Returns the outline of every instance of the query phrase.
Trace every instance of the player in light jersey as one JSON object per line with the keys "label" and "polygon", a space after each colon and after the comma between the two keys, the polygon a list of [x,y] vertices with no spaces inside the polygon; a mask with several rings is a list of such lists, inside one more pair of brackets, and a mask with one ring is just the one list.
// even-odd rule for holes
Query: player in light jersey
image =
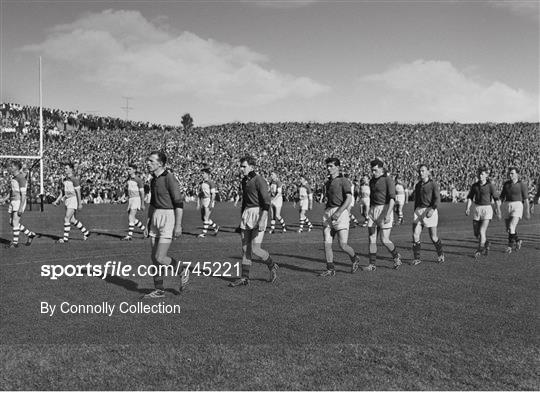
{"label": "player in light jersey", "polygon": [[22,170],[22,165],[20,161],[12,161],[9,168],[12,175],[10,195],[9,194],[10,203],[8,211],[10,218],[10,226],[12,227],[13,235],[13,240],[5,248],[17,248],[19,243],[19,237],[21,230],[27,237],[27,241],[24,245],[30,246],[36,235],[35,233],[27,229],[20,221],[25,210],[26,204],[27,181],[24,173]]}
{"label": "player in light jersey", "polygon": [[495,202],[496,215],[499,220],[501,219],[500,204],[499,196],[494,186],[489,179],[489,171],[487,167],[481,166],[477,170],[478,181],[471,186],[467,199],[465,214],[469,217],[471,205],[474,203],[473,216],[473,232],[478,241],[478,247],[474,255],[476,261],[482,255],[487,256],[489,251],[490,243],[487,239],[487,229],[490,221],[493,217],[492,201]]}
{"label": "player in light jersey", "polygon": [[67,243],[69,240],[69,234],[72,225],[78,228],[83,233],[83,240],[87,240],[90,235],[90,231],[85,228],[81,221],[76,218],[76,211],[82,209],[82,205],[80,187],[80,180],[75,174],[73,164],[68,163],[64,165],[65,175],[61,187],[60,194],[53,204],[57,206],[61,200],[63,200],[66,208],[66,212],[64,220],[64,231],[63,238],[58,239],[56,243]]}
{"label": "player in light jersey", "polygon": [[395,204],[396,204],[395,208],[398,216],[397,224],[400,225],[403,223],[403,207],[406,202],[406,198],[405,189],[403,184],[399,175],[398,174],[395,178],[396,199]]}
{"label": "player in light jersey", "polygon": [[355,203],[355,183],[350,179],[349,174],[344,174],[343,176],[346,180],[350,182],[351,188],[351,193],[352,199],[350,204],[347,209],[349,213],[349,217],[351,222],[356,226],[360,224],[359,222],[352,212],[352,208],[354,207]]}
{"label": "player in light jersey", "polygon": [[307,210],[312,210],[313,204],[313,194],[312,190],[305,177],[301,175],[300,179],[300,183],[298,187],[299,213],[299,226],[298,233],[303,232],[304,225],[308,225],[308,233],[312,230],[313,226],[306,214]]}
{"label": "player in light jersey", "polygon": [[360,208],[361,214],[366,218],[362,226],[367,228],[368,222],[368,215],[370,207],[370,196],[371,192],[369,184],[369,177],[365,175],[361,178],[359,195],[360,199]]}
{"label": "player in light jersey", "polygon": [[279,222],[282,228],[282,232],[285,233],[286,231],[286,227],[285,222],[281,215],[281,211],[283,203],[283,185],[278,176],[275,172],[271,172],[271,180],[269,189],[270,193],[271,201],[271,224],[269,232],[271,235],[275,230],[276,220]]}
{"label": "player in light jersey", "polygon": [[533,199],[533,203],[531,206],[531,213],[535,212],[534,211],[534,207],[535,203],[537,206],[540,202],[540,176],[537,180],[536,185],[536,191],[535,195]]}
{"label": "player in light jersey", "polygon": [[145,211],[144,196],[144,186],[143,182],[137,174],[137,167],[133,164],[129,164],[127,170],[128,174],[128,178],[126,186],[128,198],[128,206],[127,210],[128,214],[128,235],[121,239],[130,242],[132,239],[134,228],[136,226],[145,233],[146,232],[146,228],[141,221],[136,218],[137,211]]}
{"label": "player in light jersey", "polygon": [[530,220],[530,214],[528,194],[528,187],[526,182],[520,180],[519,171],[516,167],[510,167],[508,171],[509,180],[504,183],[501,194],[500,195],[501,201],[505,201],[505,207],[506,215],[505,222],[508,235],[508,245],[505,252],[510,253],[513,251],[518,251],[522,245],[522,240],[518,238],[517,230],[517,226],[525,211],[525,218]]}
{"label": "player in light jersey", "polygon": [[203,168],[201,172],[202,179],[203,179],[199,185],[198,200],[198,207],[200,208],[201,218],[203,222],[203,232],[197,236],[204,239],[210,226],[213,230],[216,236],[220,228],[210,217],[215,204],[215,198],[217,191],[216,185],[210,177],[210,168]]}

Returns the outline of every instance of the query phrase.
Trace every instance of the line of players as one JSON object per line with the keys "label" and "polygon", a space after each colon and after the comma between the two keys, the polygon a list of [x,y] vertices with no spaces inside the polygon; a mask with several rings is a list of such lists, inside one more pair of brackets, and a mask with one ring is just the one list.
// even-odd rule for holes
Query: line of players
{"label": "line of players", "polygon": [[[338,158],[326,163],[329,180],[333,176],[340,179],[342,196],[335,201],[328,202],[335,196],[325,184],[326,210],[345,206],[337,215],[332,211],[333,219],[323,218],[323,228],[330,228],[329,238],[325,232],[326,243],[337,234],[343,249],[350,255],[351,251],[347,249],[345,231],[349,229],[350,222],[360,224],[351,211],[356,199],[360,204],[360,212],[365,218],[363,225],[368,227],[370,250],[370,264],[363,270],[375,270],[377,235],[393,257],[395,269],[401,265],[401,259],[389,237],[393,222],[395,209],[400,225],[403,221],[403,206],[407,199],[404,187],[398,176],[393,180],[386,171],[380,159],[371,161],[372,177],[363,176],[360,182],[359,190],[355,199],[354,184],[346,175],[342,175]],[[473,203],[473,232],[478,241],[478,247],[474,255],[476,259],[489,253],[490,243],[487,237],[487,229],[495,211],[497,218],[501,218],[501,200],[507,201],[505,222],[508,235],[508,245],[505,252],[510,253],[521,248],[522,242],[516,231],[519,220],[524,216],[528,219],[530,215],[527,184],[520,180],[518,168],[510,167],[508,172],[509,180],[504,183],[500,196],[489,178],[489,168],[479,167],[477,173],[478,181],[472,185],[467,198],[465,213],[470,216]],[[429,167],[422,163],[418,168],[419,180],[414,190],[415,208],[413,222],[413,265],[420,264],[420,234],[423,227],[427,227],[438,254],[438,262],[445,261],[442,246],[437,234],[439,194],[438,185],[432,180]],[[62,200],[66,208],[63,237],[57,243],[68,243],[71,226],[79,229],[85,241],[91,234],[76,216],[77,211],[82,209],[79,179],[72,164],[65,164],[65,175],[62,181],[62,192],[53,204],[58,205]],[[14,161],[9,165],[12,174],[9,211],[11,226],[13,230],[13,240],[7,247],[13,248],[18,246],[21,232],[27,236],[26,246],[31,244],[36,234],[24,226],[20,221],[26,206],[26,180],[20,161]],[[130,164],[127,169],[126,193],[128,209],[128,233],[122,240],[132,240],[134,228],[139,228],[147,238],[149,229],[136,216],[137,212],[145,210],[145,198],[143,182],[138,174],[136,166]],[[208,167],[201,170],[202,181],[199,185],[197,202],[203,224],[202,233],[197,237],[205,238],[210,228],[216,235],[220,228],[210,217],[215,204],[217,189]],[[270,197],[270,235],[276,231],[276,223],[280,224],[282,232],[286,232],[287,228],[281,213],[283,202],[283,185],[276,172],[272,172],[267,185]],[[299,233],[313,230],[313,225],[306,214],[313,206],[313,192],[305,177],[301,176],[296,192],[299,212]],[[327,255],[328,270],[332,271],[332,257]],[[540,193],[540,185],[536,197],[537,204]],[[338,170],[335,174],[332,165]],[[351,258],[356,258],[354,252]]]}

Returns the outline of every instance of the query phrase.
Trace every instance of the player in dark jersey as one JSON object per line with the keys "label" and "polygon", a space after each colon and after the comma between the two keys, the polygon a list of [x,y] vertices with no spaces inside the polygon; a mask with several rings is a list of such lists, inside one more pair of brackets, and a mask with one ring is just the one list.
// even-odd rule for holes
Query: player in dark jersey
{"label": "player in dark jersey", "polygon": [[420,238],[423,227],[427,227],[429,232],[430,237],[435,247],[438,257],[437,262],[441,263],[445,261],[445,257],[443,250],[442,243],[438,236],[437,230],[438,222],[438,206],[441,200],[438,184],[431,178],[430,170],[426,164],[420,164],[418,167],[419,180],[415,187],[414,192],[415,209],[413,219],[413,248],[414,259],[410,265],[417,265],[422,262],[420,258],[421,250],[421,245]]}
{"label": "player in dark jersey", "polygon": [[241,277],[228,285],[232,287],[237,287],[249,284],[249,277],[253,254],[261,259],[267,266],[270,272],[270,282],[275,282],[277,278],[277,270],[279,267],[272,259],[269,253],[261,247],[266,229],[268,217],[268,212],[270,208],[270,196],[268,190],[268,185],[264,178],[255,172],[255,167],[256,163],[254,158],[250,156],[245,156],[240,159],[240,169],[243,176],[241,185],[242,189],[242,214],[240,226],[241,231],[242,251],[242,268]]}
{"label": "player in dark jersey", "polygon": [[150,184],[151,199],[148,212],[148,222],[149,234],[151,241],[151,259],[158,273],[153,277],[155,290],[143,296],[147,299],[163,298],[165,295],[163,266],[171,266],[172,272],[180,274],[179,290],[183,291],[188,283],[190,270],[184,266],[181,261],[175,259],[168,255],[169,249],[173,239],[180,237],[182,232],[183,202],[182,195],[178,181],[174,174],[165,168],[167,157],[162,151],[152,151],[147,159],[147,167],[152,176]]}
{"label": "player in dark jersey", "polygon": [[23,232],[27,237],[27,241],[25,245],[29,246],[37,235],[28,229],[20,222],[26,206],[26,201],[27,183],[25,175],[22,169],[22,165],[20,161],[12,161],[9,168],[12,175],[10,195],[9,194],[10,203],[8,211],[10,218],[10,226],[12,227],[13,235],[13,240],[5,248],[17,248],[19,244],[19,240],[20,232]]}
{"label": "player in dark jersey", "polygon": [[61,191],[57,199],[52,203],[57,206],[63,199],[66,209],[66,213],[64,219],[64,230],[63,237],[57,240],[57,243],[68,243],[70,231],[72,225],[79,229],[83,235],[83,240],[87,240],[91,233],[84,226],[80,220],[78,220],[76,216],[78,211],[82,210],[82,204],[80,186],[80,178],[76,175],[74,165],[70,163],[64,164],[65,175],[62,181]]}
{"label": "player in dark jersey", "polygon": [[517,230],[517,226],[524,213],[527,220],[530,219],[530,211],[528,195],[528,187],[526,182],[521,180],[518,168],[514,167],[510,167],[508,171],[509,180],[504,183],[500,196],[501,200],[506,202],[504,209],[506,213],[505,223],[508,234],[508,245],[505,251],[507,253],[514,251],[518,251],[522,245],[522,240],[518,238]]}
{"label": "player in dark jersey", "polygon": [[478,247],[474,255],[476,261],[482,255],[487,256],[490,248],[490,243],[487,237],[487,231],[490,221],[493,217],[493,212],[492,203],[495,203],[495,209],[498,220],[501,220],[500,203],[499,196],[494,186],[489,179],[489,171],[487,167],[482,166],[477,169],[478,181],[471,186],[467,199],[465,214],[469,217],[471,205],[474,203],[473,214],[473,232],[478,241]]}
{"label": "player in dark jersey", "polygon": [[372,173],[372,177],[370,181],[370,210],[368,216],[369,254],[369,265],[362,268],[365,271],[372,271],[376,270],[377,246],[377,236],[379,235],[382,243],[391,254],[394,262],[394,269],[398,268],[402,265],[401,257],[392,241],[390,239],[390,235],[393,224],[393,220],[395,199],[395,186],[393,181],[384,168],[383,161],[377,158],[370,162]]}
{"label": "player in dark jersey", "polygon": [[328,269],[319,275],[325,277],[330,277],[335,275],[335,266],[333,260],[333,253],[332,246],[334,237],[337,235],[340,247],[349,257],[352,264],[351,273],[357,272],[359,265],[359,258],[352,247],[347,244],[348,240],[350,222],[349,211],[349,207],[353,198],[351,190],[351,181],[340,174],[340,159],[332,157],[325,160],[328,175],[328,179],[324,186],[324,190],[327,202],[323,218],[323,227],[324,245],[327,268]]}

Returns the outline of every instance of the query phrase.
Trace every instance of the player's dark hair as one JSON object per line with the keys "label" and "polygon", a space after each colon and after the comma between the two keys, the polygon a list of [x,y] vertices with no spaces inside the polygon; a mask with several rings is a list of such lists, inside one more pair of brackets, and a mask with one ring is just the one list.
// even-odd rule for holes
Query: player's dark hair
{"label": "player's dark hair", "polygon": [[137,167],[134,163],[130,163],[129,162],[128,167],[134,169],[136,171],[137,171]]}
{"label": "player's dark hair", "polygon": [[429,171],[430,169],[428,165],[424,163],[420,163],[417,167],[417,170],[419,170],[423,167],[424,167]]}
{"label": "player's dark hair", "polygon": [[477,173],[482,173],[484,172],[488,174],[489,176],[489,168],[488,170],[487,166],[480,166],[479,168],[478,166]]}
{"label": "player's dark hair", "polygon": [[17,160],[13,160],[12,162],[11,160],[11,165],[17,167],[18,170],[21,170],[22,169],[22,165],[21,161]]}
{"label": "player's dark hair", "polygon": [[74,164],[71,162],[66,162],[62,165],[70,167],[70,169],[74,170]]}
{"label": "player's dark hair", "polygon": [[326,159],[325,160],[325,164],[327,165],[331,163],[338,167],[340,166],[340,160],[338,158],[334,157],[330,157]]}
{"label": "player's dark hair", "polygon": [[152,155],[157,155],[158,159],[159,162],[163,165],[165,165],[167,161],[167,157],[165,153],[161,151],[153,151],[149,154]]}
{"label": "player's dark hair", "polygon": [[376,158],[370,162],[370,166],[371,168],[377,166],[375,167],[383,168],[384,166],[384,164],[382,160],[378,158]]}
{"label": "player's dark hair", "polygon": [[249,155],[245,155],[247,156],[243,156],[239,161],[241,165],[243,162],[247,162],[249,166],[255,166],[256,164],[255,158]]}
{"label": "player's dark hair", "polygon": [[206,167],[202,169],[201,172],[206,173],[209,175],[211,174],[211,172],[210,168]]}
{"label": "player's dark hair", "polygon": [[510,166],[508,169],[508,173],[512,171],[513,170],[515,170],[518,175],[520,173],[518,168],[515,166]]}

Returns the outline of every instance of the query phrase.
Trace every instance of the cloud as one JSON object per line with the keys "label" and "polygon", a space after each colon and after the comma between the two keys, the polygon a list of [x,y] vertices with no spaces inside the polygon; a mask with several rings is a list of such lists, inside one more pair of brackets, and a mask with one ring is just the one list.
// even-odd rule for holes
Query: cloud
{"label": "cloud", "polygon": [[387,108],[386,118],[396,118],[396,114],[401,113],[401,118],[395,120],[413,121],[504,122],[527,121],[539,121],[539,101],[538,94],[532,94],[523,90],[512,88],[501,82],[481,83],[459,71],[449,61],[431,61],[417,60],[411,63],[397,65],[382,73],[364,76],[358,80],[362,86],[374,89],[380,94],[380,106]]}
{"label": "cloud", "polygon": [[266,8],[283,9],[299,8],[309,6],[318,2],[317,0],[246,0],[243,2],[262,7]]}
{"label": "cloud", "polygon": [[307,77],[290,75],[264,66],[269,60],[266,56],[243,46],[233,46],[210,39],[204,39],[190,32],[173,33],[170,28],[165,28],[147,20],[137,11],[119,11],[107,10],[100,13],[87,14],[72,23],[56,26],[42,43],[25,46],[22,50],[42,53],[48,58],[76,70],[84,80],[110,90],[118,90],[131,95],[142,94],[146,96],[175,95],[189,95],[205,100],[235,106],[249,106],[265,104],[289,97],[310,98],[327,91],[328,87]]}
{"label": "cloud", "polygon": [[507,9],[517,15],[521,16],[530,17],[536,20],[540,20],[540,5],[537,0],[522,1],[520,0],[490,0],[488,3],[495,7]]}

